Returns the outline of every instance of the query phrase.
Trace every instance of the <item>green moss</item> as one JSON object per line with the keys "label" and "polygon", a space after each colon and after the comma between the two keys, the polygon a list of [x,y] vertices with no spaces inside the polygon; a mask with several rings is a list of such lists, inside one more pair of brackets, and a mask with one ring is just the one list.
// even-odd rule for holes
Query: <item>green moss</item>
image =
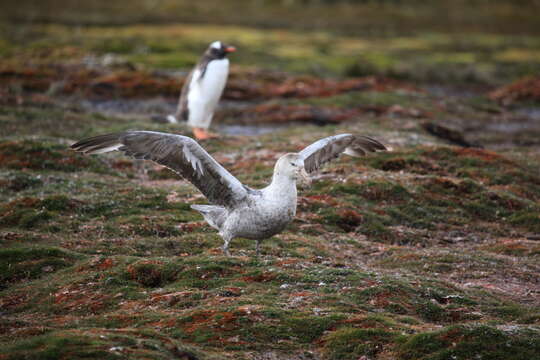
{"label": "green moss", "polygon": [[6,180],[6,187],[11,190],[17,192],[29,189],[37,188],[43,186],[43,182],[40,177],[35,175],[24,172],[16,172],[18,173],[13,173],[8,176]]}
{"label": "green moss", "polygon": [[293,336],[303,343],[310,343],[321,337],[323,333],[337,324],[346,317],[342,315],[333,315],[331,316],[326,316],[318,317],[314,316],[304,317],[289,317],[284,319],[284,326],[290,327]]}
{"label": "green moss", "polygon": [[109,332],[102,329],[89,329],[85,330],[74,330],[56,331],[28,339],[18,341],[11,345],[4,347],[3,352],[4,357],[11,360],[20,359],[40,360],[44,359],[48,360],[57,359],[104,359],[108,360],[129,358],[134,359],[177,359],[181,357],[192,358],[200,358],[198,352],[184,346],[171,339],[150,331],[141,331]]}
{"label": "green moss", "polygon": [[6,286],[11,283],[27,279],[34,279],[57,271],[66,267],[72,266],[76,260],[83,256],[75,254],[59,248],[45,247],[34,247],[32,248],[10,248],[0,250],[0,286]]}
{"label": "green moss", "polygon": [[229,265],[225,265],[213,263],[207,264],[203,262],[196,265],[192,265],[181,271],[175,284],[183,287],[205,289],[214,289],[222,286],[238,272],[238,269]]}
{"label": "green moss", "polygon": [[46,211],[43,211],[31,209],[16,209],[4,215],[0,218],[0,225],[9,226],[18,226],[24,229],[31,229],[36,227],[40,224],[53,218],[52,214]]}
{"label": "green moss", "polygon": [[46,211],[42,211],[28,210],[23,213],[18,221],[19,226],[25,229],[30,229],[35,227],[39,224],[47,221],[53,218],[52,214]]}
{"label": "green moss", "polygon": [[64,195],[54,195],[46,198],[41,201],[41,205],[46,209],[50,211],[65,211],[72,210],[76,205],[73,200],[68,197]]}
{"label": "green moss", "polygon": [[429,160],[424,158],[414,151],[399,153],[394,152],[386,153],[381,153],[367,159],[366,160],[372,167],[386,171],[400,171],[405,170],[416,173],[424,174],[428,174],[434,169],[435,165],[430,162]]}
{"label": "green moss", "polygon": [[406,224],[412,227],[429,229],[433,228],[436,223],[446,221],[448,218],[448,209],[441,206],[434,206],[423,204],[418,201],[413,200],[405,204],[400,205],[394,208],[388,208],[388,215],[392,218],[394,223]]}
{"label": "green moss", "polygon": [[363,234],[367,236],[369,240],[376,241],[387,242],[391,242],[393,238],[392,233],[386,226],[390,224],[388,217],[382,216],[378,214],[374,213],[365,213],[362,223],[358,231]]}
{"label": "green moss", "polygon": [[519,322],[523,319],[530,317],[535,312],[532,309],[516,303],[506,303],[502,304],[499,304],[484,308],[487,312],[493,315],[506,320],[511,320]]}
{"label": "green moss", "polygon": [[84,157],[68,149],[67,145],[63,145],[46,141],[28,140],[20,141],[4,141],[0,143],[0,165],[7,168],[16,169],[51,170],[72,172],[90,168],[95,171],[105,172],[109,171],[98,160],[88,157]]}
{"label": "green moss", "polygon": [[430,301],[426,301],[416,305],[416,312],[424,319],[431,322],[443,322],[449,319],[449,315],[445,309],[439,305]]}
{"label": "green moss", "polygon": [[174,281],[177,277],[177,273],[181,271],[182,267],[178,264],[172,263],[168,261],[164,263],[161,261],[150,261],[142,260],[131,264],[127,268],[128,276],[142,285],[148,287],[155,287],[162,286],[167,283]]}
{"label": "green moss", "polygon": [[530,210],[525,210],[517,212],[513,214],[507,219],[509,223],[526,228],[529,231],[540,233],[540,210],[536,209],[528,209]]}
{"label": "green moss", "polygon": [[540,356],[540,333],[526,329],[509,332],[486,326],[469,327],[459,326],[454,326],[435,332],[418,334],[411,337],[399,348],[399,359],[408,360],[423,360],[464,359],[476,358],[489,359],[512,359],[521,360],[532,359]]}
{"label": "green moss", "polygon": [[391,343],[397,334],[394,332],[376,328],[370,329],[342,328],[325,336],[324,351],[326,358],[334,360],[355,360],[363,356],[367,356],[371,357],[375,356],[383,350],[387,344]]}
{"label": "green moss", "polygon": [[75,336],[65,337],[57,333],[52,333],[21,342],[7,349],[8,359],[15,359],[22,358],[34,360],[41,359],[45,359],[49,360],[58,359],[65,357],[78,358],[86,358],[90,357],[94,358],[111,359],[120,359],[121,356],[107,351],[103,341],[95,341],[83,336]]}
{"label": "green moss", "polygon": [[385,181],[369,181],[354,189],[353,194],[358,194],[368,200],[377,202],[382,200],[387,202],[394,201],[405,201],[410,199],[411,195],[406,188],[399,184],[394,183]]}

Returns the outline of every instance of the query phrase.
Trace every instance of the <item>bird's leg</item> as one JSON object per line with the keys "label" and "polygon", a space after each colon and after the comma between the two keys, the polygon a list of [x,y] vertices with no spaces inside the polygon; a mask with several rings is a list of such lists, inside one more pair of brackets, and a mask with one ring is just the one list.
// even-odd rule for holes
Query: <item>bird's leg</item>
{"label": "bird's leg", "polygon": [[224,243],[222,248],[225,255],[227,256],[231,256],[228,247],[229,249],[229,244],[231,240],[231,237],[229,236],[223,236]]}
{"label": "bird's leg", "polygon": [[148,174],[148,169],[147,169],[145,161],[141,159],[136,159],[134,163],[134,165],[137,174],[141,180],[145,181],[149,179]]}
{"label": "bird's leg", "polygon": [[260,256],[260,240],[256,240],[256,257],[259,258]]}
{"label": "bird's leg", "polygon": [[193,133],[196,139],[201,140],[209,139],[213,138],[217,138],[218,136],[215,134],[208,132],[207,129],[203,128],[194,127],[193,129]]}

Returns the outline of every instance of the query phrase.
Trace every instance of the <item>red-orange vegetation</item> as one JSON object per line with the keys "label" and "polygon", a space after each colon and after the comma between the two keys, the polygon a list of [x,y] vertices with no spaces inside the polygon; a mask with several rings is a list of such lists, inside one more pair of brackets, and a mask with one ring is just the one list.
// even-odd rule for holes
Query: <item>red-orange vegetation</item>
{"label": "red-orange vegetation", "polygon": [[357,224],[357,225],[361,223],[363,218],[363,215],[356,211],[351,209],[343,209],[338,211],[338,215],[340,215],[342,219],[343,220],[348,222],[352,224],[352,223]]}
{"label": "red-orange vegetation", "polygon": [[442,340],[451,343],[458,343],[462,341],[463,340],[463,336],[462,329],[458,328],[454,328],[440,334],[439,337]]}
{"label": "red-orange vegetation", "polygon": [[310,297],[314,295],[314,293],[309,291],[300,291],[302,292],[298,292],[292,293],[288,296],[290,297]]}
{"label": "red-orange vegetation", "polygon": [[513,83],[499,88],[489,93],[490,98],[504,105],[510,105],[519,101],[540,101],[540,76],[533,76],[524,78]]}
{"label": "red-orange vegetation", "polygon": [[116,169],[119,170],[132,169],[133,165],[133,161],[131,160],[125,159],[121,159],[119,160],[115,160],[111,162],[111,166]]}
{"label": "red-orange vegetation", "polygon": [[162,263],[161,261],[153,260],[141,260],[143,261],[139,261],[134,264],[132,264],[128,265],[127,270],[127,271],[130,275],[132,279],[136,280],[137,279],[139,275],[138,270],[141,266],[148,265],[161,265]]}
{"label": "red-orange vegetation", "polygon": [[512,162],[504,157],[504,156],[492,151],[474,148],[460,148],[455,150],[458,156],[471,157],[475,157],[487,162],[501,161],[508,162]]}
{"label": "red-orange vegetation", "polygon": [[389,297],[390,298],[396,295],[395,294],[395,293],[388,291],[383,291],[385,292],[380,292],[374,295],[374,297],[370,300],[370,304],[374,305],[378,307],[384,307],[388,306],[390,303]]}
{"label": "red-orange vegetation", "polygon": [[270,104],[263,104],[253,107],[247,114],[257,114],[251,122],[256,121],[260,123],[278,123],[301,122],[305,122],[322,124],[331,123],[338,123],[349,119],[363,112],[362,108],[344,109],[338,107],[326,106],[325,107],[309,105],[292,105]]}
{"label": "red-orange vegetation", "polygon": [[176,79],[145,72],[123,71],[103,75],[90,82],[87,91],[94,95],[101,96],[109,96],[113,95],[117,96],[126,97],[153,96],[157,95],[164,96],[176,96],[182,86]]}
{"label": "red-orange vegetation", "polygon": [[333,197],[329,195],[323,195],[325,194],[321,195],[317,195],[300,197],[299,201],[301,206],[311,205],[326,206],[336,206],[338,205],[338,201]]}
{"label": "red-orange vegetation", "polygon": [[275,279],[277,275],[273,273],[269,272],[262,272],[262,273],[255,275],[242,277],[241,280],[248,282],[266,282],[271,281]]}
{"label": "red-orange vegetation", "polygon": [[4,296],[0,298],[0,308],[6,310],[11,309],[9,308],[14,308],[25,305],[27,302],[31,297],[29,293],[20,291],[8,296]]}
{"label": "red-orange vegetation", "polygon": [[96,312],[107,306],[106,301],[110,296],[100,293],[87,284],[75,284],[77,285],[72,285],[62,288],[53,295],[54,303],[67,310],[82,310]]}
{"label": "red-orange vegetation", "polygon": [[300,261],[297,259],[292,258],[290,259],[285,259],[277,261],[275,265],[278,266],[284,267],[288,267],[289,265],[293,265],[298,263]]}
{"label": "red-orange vegetation", "polygon": [[325,79],[303,76],[305,77],[289,77],[280,83],[269,86],[266,92],[269,97],[297,97],[301,98],[308,97],[327,97],[346,92],[367,90],[378,91],[387,91],[395,89],[402,89],[412,91],[419,91],[416,87],[391,79],[371,76],[341,80]]}
{"label": "red-orange vegetation", "polygon": [[[25,91],[43,93],[54,87],[57,92],[64,94],[82,93],[87,97],[108,97],[112,96],[133,97],[164,96],[177,97],[185,79],[178,79],[167,75],[138,70],[128,67],[112,69],[98,69],[79,64],[60,65],[56,63],[48,65],[4,65],[0,70],[0,82],[7,87],[20,87]],[[266,71],[240,71],[233,68],[224,95],[224,99],[241,100],[265,99],[278,97],[287,98],[326,97],[352,91],[388,91],[398,89],[419,92],[419,89],[410,84],[392,79],[371,76],[341,80],[319,78],[307,76],[292,76],[282,73],[270,73]],[[12,97],[11,102],[20,100]]]}
{"label": "red-orange vegetation", "polygon": [[358,315],[350,318],[339,321],[343,324],[351,325],[355,327],[362,328],[383,328],[388,327],[381,323],[381,322],[374,319],[367,318],[366,316],[362,315]]}
{"label": "red-orange vegetation", "polygon": [[104,259],[99,263],[97,265],[98,269],[102,270],[106,270],[114,266],[114,262],[112,258],[108,258]]}

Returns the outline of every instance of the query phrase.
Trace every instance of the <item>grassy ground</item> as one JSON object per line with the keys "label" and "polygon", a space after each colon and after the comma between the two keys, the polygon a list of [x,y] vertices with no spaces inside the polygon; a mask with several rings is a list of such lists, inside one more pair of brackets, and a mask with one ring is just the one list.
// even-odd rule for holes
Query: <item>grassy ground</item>
{"label": "grassy ground", "polygon": [[[1,41],[0,154],[0,327],[1,359],[76,359],[80,358],[279,359],[532,359],[540,355],[539,255],[540,214],[539,137],[534,98],[503,105],[487,96],[493,88],[538,70],[538,38],[491,34],[460,39],[450,34],[422,34],[397,39],[333,37],[328,34],[261,30],[250,28],[185,25],[72,28],[65,25],[35,25],[17,34],[7,31]],[[242,181],[254,187],[266,185],[275,160],[284,152],[298,150],[321,137],[344,132],[369,133],[393,149],[361,159],[341,158],[316,176],[313,188],[301,190],[297,219],[282,233],[263,243],[261,259],[255,259],[255,244],[246,240],[234,240],[231,259],[220,254],[221,239],[188,205],[206,201],[190,184],[158,166],[138,164],[122,156],[83,157],[67,150],[72,141],[86,136],[131,128],[188,133],[187,128],[150,121],[152,115],[166,115],[173,107],[183,75],[170,70],[188,70],[209,40],[218,37],[236,44],[240,50],[232,58],[234,69],[217,120],[225,125],[295,124],[256,137],[226,136],[203,145]],[[428,133],[426,123],[447,127],[485,149],[458,147]]]}
{"label": "grassy ground", "polygon": [[419,34],[403,34],[394,36],[376,35],[367,37],[361,34],[337,36],[329,32],[317,31],[307,33],[281,30],[261,30],[239,26],[185,25],[139,25],[120,27],[72,27],[60,25],[50,25],[19,27],[5,27],[4,37],[0,44],[0,55],[11,60],[12,66],[21,65],[21,59],[32,59],[35,64],[52,60],[72,60],[92,54],[121,55],[123,60],[152,69],[184,69],[194,64],[211,39],[219,39],[235,44],[239,50],[233,57],[234,64],[244,67],[258,67],[324,76],[359,76],[377,74],[423,82],[501,85],[523,76],[538,73],[540,69],[540,39],[536,35],[484,33],[469,33],[423,32]]}
{"label": "grassy ground", "polygon": [[418,0],[263,0],[237,0],[233,1],[207,0],[195,2],[187,0],[119,0],[113,1],[97,0],[79,3],[67,0],[52,0],[44,1],[20,0],[16,2],[3,2],[0,18],[17,24],[48,22],[76,25],[127,25],[137,23],[205,23],[223,25],[240,25],[261,28],[289,28],[309,30],[331,29],[338,32],[366,36],[381,34],[393,36],[397,34],[433,31],[452,32],[466,34],[472,32],[488,32],[518,34],[538,34],[537,16],[540,6],[536,0],[515,0],[511,2],[504,0],[440,0],[434,3]]}

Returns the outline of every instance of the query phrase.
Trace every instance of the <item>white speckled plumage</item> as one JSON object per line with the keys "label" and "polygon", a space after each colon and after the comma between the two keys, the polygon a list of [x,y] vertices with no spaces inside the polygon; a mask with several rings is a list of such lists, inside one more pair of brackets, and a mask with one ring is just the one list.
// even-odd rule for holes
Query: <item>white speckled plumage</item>
{"label": "white speckled plumage", "polygon": [[308,172],[312,172],[343,153],[359,156],[367,153],[386,149],[380,142],[368,137],[349,134],[336,135],[319,140],[298,153],[289,153],[280,157],[276,163],[271,183],[261,190],[254,190],[244,185],[217,162],[193,139],[180,135],[146,131],[128,131],[120,133],[104,135],[82,140],[70,147],[75,150],[87,154],[97,154],[110,151],[118,150],[136,158],[152,160],[169,168],[188,180],[204,194],[212,205],[192,205],[192,208],[200,212],[208,223],[217,230],[224,241],[223,250],[229,256],[228,246],[231,240],[240,237],[256,240],[258,255],[260,241],[283,231],[296,215],[297,197],[296,182],[300,179],[308,180]]}

